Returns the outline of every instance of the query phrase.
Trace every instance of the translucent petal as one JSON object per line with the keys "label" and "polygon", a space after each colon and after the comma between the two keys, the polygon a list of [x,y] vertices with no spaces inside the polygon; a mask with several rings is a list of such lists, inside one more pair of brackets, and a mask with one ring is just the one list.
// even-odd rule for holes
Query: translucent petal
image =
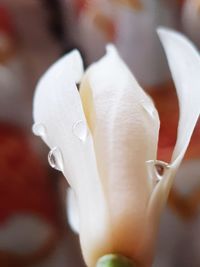
{"label": "translucent petal", "polygon": [[166,53],[169,65],[176,88],[178,96],[180,110],[180,114],[177,139],[172,158],[171,165],[176,168],[178,167],[185,153],[189,143],[200,113],[200,57],[199,53],[192,43],[184,36],[182,34],[169,30],[163,28],[159,28],[158,32]]}
{"label": "translucent petal", "polygon": [[151,99],[145,93],[138,84],[133,76],[119,56],[115,48],[111,45],[109,45],[105,56],[99,61],[91,66],[86,73],[81,84],[80,91],[85,112],[89,126],[93,136],[97,163],[109,211],[110,222],[112,234],[111,241],[114,251],[120,252],[133,257],[133,253],[137,254],[140,247],[138,243],[142,239],[144,218],[148,199],[151,192],[152,186],[148,181],[145,160],[156,159],[159,124],[159,120],[157,112]]}
{"label": "translucent petal", "polygon": [[67,196],[66,200],[67,208],[67,214],[68,222],[71,228],[75,233],[79,233],[80,229],[79,228],[79,218],[77,202],[76,197],[74,191],[70,188],[68,188],[67,191]]}
{"label": "translucent petal", "polygon": [[183,158],[191,138],[192,134],[200,113],[200,59],[198,51],[188,39],[181,34],[171,30],[163,28],[159,28],[158,33],[162,43],[168,60],[173,79],[175,83],[178,96],[180,111],[177,140],[172,157],[171,162],[168,166],[168,169],[163,176],[162,180],[157,185],[150,199],[148,209],[149,215],[155,222],[160,217],[160,213],[165,204],[170,190],[173,183],[176,172]]}

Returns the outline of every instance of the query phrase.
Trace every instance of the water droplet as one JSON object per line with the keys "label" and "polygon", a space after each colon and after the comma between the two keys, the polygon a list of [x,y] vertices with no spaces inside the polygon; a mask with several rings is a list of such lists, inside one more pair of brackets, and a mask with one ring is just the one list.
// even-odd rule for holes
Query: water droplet
{"label": "water droplet", "polygon": [[157,173],[161,176],[163,176],[165,168],[163,165],[164,164],[156,163],[155,166]]}
{"label": "water droplet", "polygon": [[84,121],[80,120],[81,121],[77,121],[73,126],[73,131],[74,135],[80,139],[81,141],[85,142],[87,138],[88,134],[88,129],[86,123]]}
{"label": "water droplet", "polygon": [[155,108],[152,103],[143,103],[143,107],[146,112],[153,118],[154,118],[155,114],[154,115],[155,109]]}
{"label": "water droplet", "polygon": [[35,123],[32,127],[32,132],[37,136],[44,137],[46,134],[46,130],[45,126],[41,123]]}
{"label": "water droplet", "polygon": [[147,164],[148,170],[148,174],[151,180],[157,183],[158,182],[164,177],[166,170],[170,168],[169,164],[165,162],[157,160],[150,160],[146,162]]}
{"label": "water droplet", "polygon": [[51,149],[48,155],[48,161],[51,167],[57,170],[62,171],[63,171],[63,161],[62,154],[59,148],[57,147],[53,147],[55,148]]}

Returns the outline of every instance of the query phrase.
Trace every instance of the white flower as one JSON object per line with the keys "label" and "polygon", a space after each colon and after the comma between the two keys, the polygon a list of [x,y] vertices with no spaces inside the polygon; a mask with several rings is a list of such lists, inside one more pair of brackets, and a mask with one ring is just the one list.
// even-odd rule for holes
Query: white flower
{"label": "white flower", "polygon": [[[42,137],[51,150],[49,157],[50,164],[63,172],[73,191],[71,195],[70,202],[74,208],[69,213],[77,211],[76,217],[71,218],[71,222],[75,221],[78,228],[82,250],[85,261],[88,266],[94,266],[101,256],[111,253],[117,253],[130,258],[139,266],[146,267],[150,266],[152,262],[157,229],[161,212],[166,201],[177,170],[182,160],[188,145],[200,112],[200,59],[197,50],[183,35],[160,27],[158,32],[164,47],[172,74],[177,90],[180,108],[180,116],[177,139],[170,164],[156,161],[159,127],[159,117],[151,99],[145,94],[112,45],[107,46],[107,53],[103,58],[93,65],[83,74],[83,67],[80,55],[76,50],[65,56],[53,65],[39,81],[34,98],[34,132]],[[75,86],[80,82],[80,94]]]}

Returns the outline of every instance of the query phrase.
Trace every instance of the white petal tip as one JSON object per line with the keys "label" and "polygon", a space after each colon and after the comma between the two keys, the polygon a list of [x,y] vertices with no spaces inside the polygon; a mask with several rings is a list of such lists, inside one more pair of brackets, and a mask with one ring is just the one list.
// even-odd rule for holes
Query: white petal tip
{"label": "white petal tip", "polygon": [[163,27],[158,27],[157,30],[158,35],[161,41],[165,40],[167,38],[177,38],[186,39],[186,37],[179,32],[177,32],[174,30],[161,26]]}
{"label": "white petal tip", "polygon": [[67,55],[71,55],[75,60],[80,61],[81,59],[81,55],[79,51],[80,50],[75,49],[71,51],[70,54]]}
{"label": "white petal tip", "polygon": [[157,32],[159,36],[166,33],[173,32],[175,31],[163,26],[159,26],[157,29]]}
{"label": "white petal tip", "polygon": [[111,54],[115,54],[118,53],[116,48],[115,45],[110,43],[111,44],[107,44],[106,47],[106,52]]}
{"label": "white petal tip", "polygon": [[82,77],[83,73],[84,72],[82,59],[79,51],[75,49],[61,58],[56,61],[46,72],[41,78],[39,82],[43,81],[50,80],[55,83],[55,79],[59,79],[63,80],[66,76],[70,77],[75,81],[73,82],[78,83]]}
{"label": "white petal tip", "polygon": [[197,49],[193,43],[183,34],[181,33],[166,27],[161,26],[157,28],[157,33],[163,45],[167,44],[168,43],[173,41],[173,45],[177,44],[176,43],[181,45],[182,47],[184,46],[189,48],[190,47],[196,50],[198,50]]}
{"label": "white petal tip", "polygon": [[48,108],[46,103],[50,104],[51,102],[52,108],[55,103],[55,99],[59,100],[58,99],[61,94],[66,98],[66,94],[68,98],[74,101],[79,105],[80,99],[76,92],[75,84],[80,82],[84,71],[82,59],[80,54],[78,50],[74,50],[66,55],[59,59],[51,66],[49,68],[40,79],[37,85],[35,92],[33,103],[33,117],[35,123],[44,123],[44,116],[47,120],[49,116],[45,113]]}

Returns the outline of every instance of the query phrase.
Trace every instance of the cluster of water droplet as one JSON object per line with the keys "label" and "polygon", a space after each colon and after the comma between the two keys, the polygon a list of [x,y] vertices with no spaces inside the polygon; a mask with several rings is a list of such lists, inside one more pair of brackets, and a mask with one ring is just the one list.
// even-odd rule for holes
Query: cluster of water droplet
{"label": "cluster of water droplet", "polygon": [[[62,171],[63,171],[64,166],[63,161],[61,150],[56,146],[49,151],[48,156],[48,161],[51,167],[57,170]],[[85,142],[88,136],[88,129],[86,123],[82,120],[78,120],[80,121],[75,122],[72,128],[72,131],[75,136],[82,142]],[[47,133],[46,127],[41,123],[35,123],[32,128],[33,133],[37,136],[40,136],[44,140]]]}

